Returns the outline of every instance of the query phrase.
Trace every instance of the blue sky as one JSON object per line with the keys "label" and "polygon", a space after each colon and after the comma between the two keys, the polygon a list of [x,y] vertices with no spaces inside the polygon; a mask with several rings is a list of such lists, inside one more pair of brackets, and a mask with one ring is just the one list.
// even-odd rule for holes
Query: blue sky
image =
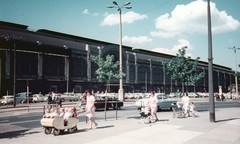
{"label": "blue sky", "polygon": [[[184,46],[188,46],[187,54],[193,58],[200,57],[200,61],[208,61],[207,13],[207,0],[130,0],[132,9],[122,9],[122,34],[123,45],[124,45],[175,55],[178,49]],[[107,5],[113,5],[112,0],[0,0],[0,20],[10,22],[28,25],[30,30],[46,29],[84,37],[115,43],[119,44],[119,15],[116,8],[107,8]],[[240,48],[240,20],[239,11],[240,0],[211,0],[213,53],[214,63],[235,69],[234,58],[234,52],[227,47],[234,47]],[[127,0],[117,0],[117,3],[121,6],[127,2]],[[237,53],[237,63],[240,64],[240,50]]]}

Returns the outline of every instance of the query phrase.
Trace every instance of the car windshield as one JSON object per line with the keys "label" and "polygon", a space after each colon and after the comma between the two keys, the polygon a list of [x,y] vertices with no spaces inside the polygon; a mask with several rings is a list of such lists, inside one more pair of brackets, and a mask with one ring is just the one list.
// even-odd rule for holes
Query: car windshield
{"label": "car windshield", "polygon": [[167,97],[163,95],[158,95],[157,98],[160,99],[167,99]]}

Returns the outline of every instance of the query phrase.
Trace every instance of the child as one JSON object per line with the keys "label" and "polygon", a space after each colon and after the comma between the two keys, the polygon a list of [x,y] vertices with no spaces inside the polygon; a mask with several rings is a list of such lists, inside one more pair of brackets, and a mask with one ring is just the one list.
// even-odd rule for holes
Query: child
{"label": "child", "polygon": [[58,112],[58,108],[54,107],[56,108],[53,108],[53,112],[51,114],[51,118],[55,118],[59,116]]}
{"label": "child", "polygon": [[64,117],[64,108],[60,108],[60,113],[59,117]]}
{"label": "child", "polygon": [[67,122],[69,117],[71,117],[72,113],[71,112],[71,108],[67,108],[66,106],[65,111],[65,113],[63,119],[64,117],[64,126],[67,126]]}
{"label": "child", "polygon": [[45,111],[45,115],[44,113],[43,118],[50,118],[51,114],[50,113],[50,109],[46,109]]}
{"label": "child", "polygon": [[192,116],[195,117],[196,116],[194,112],[195,108],[195,106],[193,102],[191,102],[189,108],[189,110]]}
{"label": "child", "polygon": [[72,109],[73,116],[71,116],[77,118],[78,116],[77,115],[76,108],[74,106]]}

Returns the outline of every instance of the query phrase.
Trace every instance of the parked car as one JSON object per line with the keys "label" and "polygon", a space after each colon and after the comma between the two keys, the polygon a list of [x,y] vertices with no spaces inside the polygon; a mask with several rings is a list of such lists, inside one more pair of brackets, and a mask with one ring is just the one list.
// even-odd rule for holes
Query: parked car
{"label": "parked car", "polygon": [[61,98],[61,100],[62,102],[67,101],[78,101],[79,100],[79,96],[73,93],[65,93],[60,96]]}
{"label": "parked car", "polygon": [[20,92],[22,93],[17,93],[16,96],[16,103],[26,103],[28,100],[28,102],[32,102],[33,101],[33,97],[31,96],[33,96],[31,92]]}
{"label": "parked car", "polygon": [[167,96],[170,98],[175,97],[175,94],[173,93],[171,93]]}
{"label": "parked car", "polygon": [[125,99],[133,99],[134,98],[133,93],[125,93]]}
{"label": "parked car", "polygon": [[[163,93],[158,93],[160,94],[155,94],[155,95],[158,99],[158,110],[163,109],[171,109],[172,111],[172,104],[177,102],[177,100],[173,99],[169,99],[165,96],[167,95]],[[142,108],[143,107],[147,106],[149,98],[146,98],[145,96],[145,98],[137,100],[134,104],[137,108],[138,110]]]}
{"label": "parked car", "polygon": [[13,95],[9,95],[7,96],[3,96],[1,100],[1,104],[5,105],[9,104],[13,104],[14,100],[14,96]]}
{"label": "parked car", "polygon": [[39,102],[43,102],[45,97],[41,94],[34,94],[33,97],[33,102],[36,102],[34,103]]}
{"label": "parked car", "polygon": [[45,102],[49,100],[48,99],[49,94],[45,94],[43,97],[44,97],[44,100]]}
{"label": "parked car", "polygon": [[193,92],[189,92],[188,95],[188,97],[194,97],[194,98],[199,96],[197,94]]}
{"label": "parked car", "polygon": [[118,100],[119,99],[108,96],[95,96],[95,101],[94,105],[97,111],[97,109],[104,109],[105,107],[105,101],[106,99],[107,109],[111,108],[114,109],[118,108],[119,109],[123,106],[123,102]]}

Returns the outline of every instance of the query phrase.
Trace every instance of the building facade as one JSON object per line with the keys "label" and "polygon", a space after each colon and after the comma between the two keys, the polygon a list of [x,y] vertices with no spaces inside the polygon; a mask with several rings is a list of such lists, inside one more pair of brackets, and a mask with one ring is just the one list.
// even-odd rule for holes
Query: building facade
{"label": "building facade", "polygon": [[[51,91],[54,91],[58,93],[73,91],[79,93],[83,92],[87,89],[93,89],[96,91],[104,91],[106,88],[106,82],[97,80],[95,73],[97,65],[91,61],[90,56],[93,55],[100,55],[104,57],[108,55],[115,55],[115,61],[119,61],[119,46],[117,44],[61,33],[43,29],[32,31],[28,30],[28,26],[4,22],[0,22],[0,94],[3,95],[16,93],[26,91],[27,85],[32,93],[41,93],[45,94]],[[169,61],[173,56],[140,49],[134,49],[131,47],[123,46],[123,71],[126,75],[123,79],[124,92],[139,92],[152,91],[169,93],[172,92],[181,91],[182,83],[178,81],[172,80],[170,76],[165,74],[167,73],[159,60]],[[214,92],[217,92],[221,85],[223,92],[227,92],[229,86],[235,82],[233,72],[230,68],[214,64],[213,67],[213,76]],[[194,86],[187,86],[189,92],[208,92],[208,63],[200,61],[198,65],[199,71],[203,71],[205,75],[202,79],[198,80]],[[119,79],[115,79],[111,81],[111,92],[118,92],[119,86]]]}

